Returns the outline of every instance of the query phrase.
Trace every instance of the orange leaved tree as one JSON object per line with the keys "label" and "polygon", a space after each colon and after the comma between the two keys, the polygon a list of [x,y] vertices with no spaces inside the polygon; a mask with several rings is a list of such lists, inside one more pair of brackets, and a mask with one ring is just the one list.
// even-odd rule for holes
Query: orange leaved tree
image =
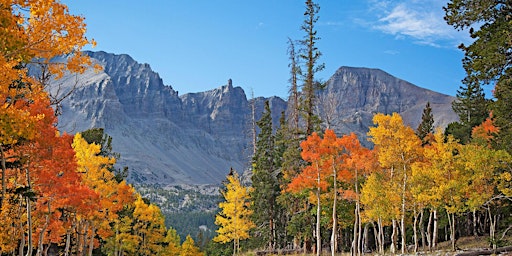
{"label": "orange leaved tree", "polygon": [[[332,182],[333,199],[332,208],[333,213],[332,218],[332,223],[333,227],[331,239],[331,250],[334,254],[337,249],[337,238],[336,234],[337,226],[337,196],[339,193],[338,182],[350,183],[353,178],[353,174],[345,165],[349,155],[349,151],[353,142],[349,136],[338,138],[333,130],[327,129],[322,139],[317,133],[314,133],[301,143],[302,151],[301,155],[304,160],[310,164],[303,169],[290,183],[287,190],[291,192],[301,192],[308,189],[314,196],[317,202],[312,202],[317,205],[316,212],[316,241],[317,255],[319,255],[321,250],[320,222],[321,218],[321,193],[327,191]],[[351,194],[345,191],[344,195]]]}

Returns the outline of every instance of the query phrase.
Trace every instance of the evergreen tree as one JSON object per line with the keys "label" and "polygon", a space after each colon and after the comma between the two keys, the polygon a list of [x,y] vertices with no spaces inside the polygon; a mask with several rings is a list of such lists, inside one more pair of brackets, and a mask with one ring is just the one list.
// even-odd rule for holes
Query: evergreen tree
{"label": "evergreen tree", "polygon": [[256,238],[263,243],[268,243],[268,249],[274,249],[276,245],[276,232],[275,228],[276,224],[277,211],[278,206],[276,202],[277,197],[280,193],[280,189],[277,177],[279,171],[275,165],[275,160],[273,126],[270,105],[266,100],[263,115],[257,124],[260,129],[256,144],[256,153],[253,158],[253,166],[252,183],[253,191],[251,194],[252,202],[251,207],[253,211],[253,220],[257,228],[255,232],[257,236]]}
{"label": "evergreen tree", "polygon": [[288,108],[290,120],[290,125],[294,128],[295,132],[299,130],[299,99],[298,82],[298,78],[301,73],[300,65],[299,65],[297,56],[295,48],[295,42],[289,38],[288,43],[289,44],[288,48],[288,52],[290,61],[289,65],[290,69],[290,84],[288,102]]}
{"label": "evergreen tree", "polygon": [[315,73],[316,73],[324,69],[324,64],[318,64],[319,58],[321,57],[321,53],[317,48],[316,43],[321,38],[317,36],[317,32],[315,28],[315,25],[319,18],[318,14],[320,6],[311,0],[306,0],[306,10],[304,14],[305,18],[304,22],[301,28],[305,33],[303,40],[300,41],[304,48],[299,56],[305,63],[305,67],[304,82],[302,90],[302,110],[304,114],[306,129],[306,135],[310,135],[315,131],[320,129],[320,121],[318,116],[314,114],[315,107],[316,91],[322,88],[322,84],[315,80]]}
{"label": "evergreen tree", "polygon": [[451,134],[463,144],[467,144],[471,139],[471,134],[473,127],[480,125],[489,115],[488,104],[489,101],[485,99],[485,94],[479,83],[472,82],[467,78],[463,81],[466,86],[461,86],[456,95],[457,99],[452,104],[452,108],[459,117],[459,122],[450,124],[447,128],[446,133]]}
{"label": "evergreen tree", "polygon": [[434,130],[434,120],[431,107],[430,106],[430,102],[427,102],[427,103],[423,111],[422,118],[421,122],[416,130],[416,133],[418,137],[422,140],[423,145],[427,144],[428,142],[428,137],[426,137],[430,134],[433,134]]}
{"label": "evergreen tree", "polygon": [[[499,82],[495,90],[495,94],[496,102],[492,106],[493,114],[495,123],[499,130],[495,140],[497,148],[505,150],[512,155],[512,86],[512,80],[511,78],[512,74],[507,75],[502,77]],[[508,70],[508,73],[512,73],[512,70]]]}
{"label": "evergreen tree", "polygon": [[[453,26],[458,29],[469,29],[469,34],[475,40],[468,46],[463,44],[459,47],[464,51],[466,57],[461,61],[466,72],[465,84],[478,86],[491,84],[495,85],[495,94],[496,102],[491,107],[499,130],[497,137],[498,146],[511,151],[512,135],[512,127],[510,124],[510,114],[512,111],[512,107],[510,103],[512,100],[512,83],[510,82],[512,57],[512,26],[510,25],[512,12],[512,4],[508,1],[468,0],[450,0],[444,9],[446,13],[445,18],[448,24]],[[474,91],[478,91],[478,87]]]}

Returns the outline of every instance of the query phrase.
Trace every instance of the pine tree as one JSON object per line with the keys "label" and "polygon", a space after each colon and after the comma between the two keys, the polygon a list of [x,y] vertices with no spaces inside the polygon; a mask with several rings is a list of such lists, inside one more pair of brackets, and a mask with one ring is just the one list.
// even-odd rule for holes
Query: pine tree
{"label": "pine tree", "polygon": [[[493,114],[495,123],[499,130],[496,136],[495,142],[498,149],[502,149],[507,151],[508,153],[512,154],[512,86],[512,82],[511,75],[509,74],[501,78],[499,84],[496,86],[495,93],[496,102],[492,106]],[[509,69],[508,73],[512,73]]]}
{"label": "pine tree", "polygon": [[253,158],[253,168],[252,183],[253,191],[251,194],[252,202],[251,207],[253,211],[253,220],[257,227],[256,233],[263,243],[268,243],[268,249],[274,249],[276,245],[276,230],[275,230],[277,214],[279,207],[275,201],[280,193],[279,183],[277,178],[279,171],[276,167],[274,143],[273,127],[271,111],[269,101],[266,100],[263,115],[257,124],[260,129],[256,144],[256,153]]}
{"label": "pine tree", "polygon": [[[510,123],[510,114],[512,110],[512,92],[512,84],[510,80],[512,73],[512,57],[510,53],[512,49],[512,26],[510,26],[510,19],[512,11],[510,1],[465,0],[450,0],[445,8],[445,19],[448,24],[460,30],[469,29],[470,36],[474,39],[469,46],[459,45],[465,54],[462,64],[466,72],[465,84],[474,86],[477,93],[480,85],[494,85],[496,102],[492,107],[494,117],[499,130],[497,137],[498,147],[507,149],[510,153],[512,140],[512,127]],[[480,123],[488,116],[481,118]]]}
{"label": "pine tree", "polygon": [[421,122],[416,130],[416,133],[418,137],[422,140],[422,144],[424,145],[428,143],[428,138],[426,137],[430,134],[433,134],[434,130],[434,120],[431,107],[430,106],[430,102],[427,102],[427,103],[423,111],[422,118]]}
{"label": "pine tree", "polygon": [[288,103],[289,107],[288,108],[290,120],[290,124],[296,132],[299,130],[299,100],[298,81],[298,77],[301,73],[300,66],[298,62],[297,54],[295,48],[295,44],[293,40],[289,38],[288,41],[288,52],[290,61],[289,65],[290,69],[290,83]]}
{"label": "pine tree", "polygon": [[488,104],[489,106],[489,101],[485,98],[485,94],[479,83],[474,82],[470,82],[469,78],[467,78],[463,81],[466,86],[461,86],[456,95],[457,99],[452,104],[452,108],[459,117],[460,121],[459,122],[450,124],[447,128],[446,133],[451,134],[462,143],[465,144],[471,140],[471,132],[474,127],[481,124],[489,115]]}
{"label": "pine tree", "polygon": [[317,48],[316,43],[321,38],[317,36],[317,32],[315,28],[315,25],[319,18],[318,14],[320,6],[311,0],[306,0],[306,10],[304,14],[305,19],[301,28],[306,34],[300,42],[304,48],[299,56],[305,63],[305,67],[304,82],[302,90],[303,99],[302,100],[302,109],[304,113],[306,129],[306,135],[310,135],[315,131],[319,130],[320,122],[319,117],[315,115],[314,111],[315,109],[316,91],[322,88],[322,84],[315,80],[315,73],[319,72],[325,68],[324,64],[318,64],[319,58],[321,57],[321,53]]}

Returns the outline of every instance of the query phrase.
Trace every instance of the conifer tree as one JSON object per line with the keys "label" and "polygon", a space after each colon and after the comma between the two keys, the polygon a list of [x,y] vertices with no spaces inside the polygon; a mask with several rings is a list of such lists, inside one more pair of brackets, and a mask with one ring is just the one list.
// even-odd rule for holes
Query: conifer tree
{"label": "conifer tree", "polygon": [[474,127],[481,124],[489,115],[488,105],[489,101],[485,99],[485,94],[479,83],[471,82],[470,78],[466,78],[463,82],[465,83],[465,86],[461,86],[456,95],[457,99],[452,104],[452,108],[459,117],[460,121],[449,125],[447,129],[446,133],[451,134],[463,144],[467,144],[471,139],[471,132]]}
{"label": "conifer tree", "polygon": [[[491,107],[499,130],[497,137],[498,146],[511,152],[512,134],[511,116],[512,110],[512,92],[512,83],[510,79],[512,72],[512,57],[510,53],[512,49],[512,28],[510,21],[512,7],[509,1],[465,0],[450,0],[444,9],[447,23],[460,30],[469,29],[469,34],[475,40],[468,46],[463,44],[459,47],[464,51],[465,55],[461,63],[466,71],[466,77],[464,81],[468,84],[478,86],[485,85],[495,85],[494,90],[496,101]],[[480,123],[487,117],[484,116]]]}
{"label": "conifer tree", "polygon": [[276,222],[278,207],[276,200],[280,192],[279,182],[277,177],[279,171],[276,167],[275,163],[274,140],[272,119],[269,101],[266,101],[263,115],[257,124],[260,129],[256,144],[256,153],[253,158],[253,166],[252,185],[253,189],[251,195],[252,200],[251,207],[253,211],[253,220],[257,227],[256,233],[263,243],[268,243],[267,248],[274,249],[276,245]]}
{"label": "conifer tree", "polygon": [[304,114],[306,129],[306,135],[310,135],[315,131],[320,129],[320,122],[319,117],[315,115],[314,111],[315,109],[316,91],[322,88],[322,85],[315,78],[315,74],[324,69],[324,64],[319,64],[318,62],[321,54],[316,45],[320,37],[317,36],[317,32],[315,28],[315,25],[319,18],[318,14],[320,7],[319,5],[311,0],[306,0],[305,4],[306,6],[306,10],[304,14],[305,19],[301,28],[305,33],[304,37],[300,42],[304,48],[299,56],[305,63],[305,67],[304,82],[302,90],[303,99],[302,100],[302,109]]}
{"label": "conifer tree", "polygon": [[495,123],[499,130],[496,136],[495,142],[498,149],[502,149],[507,151],[508,153],[512,154],[512,87],[511,70],[509,70],[507,75],[502,77],[500,80],[499,86],[497,85],[495,90],[495,94],[496,102],[492,105],[492,109],[494,117]]}
{"label": "conifer tree", "polygon": [[426,137],[430,134],[433,134],[434,130],[434,120],[431,107],[430,106],[430,102],[427,102],[427,103],[423,111],[421,123],[419,125],[416,131],[417,136],[422,140],[422,144],[424,145],[428,143],[428,138]]}

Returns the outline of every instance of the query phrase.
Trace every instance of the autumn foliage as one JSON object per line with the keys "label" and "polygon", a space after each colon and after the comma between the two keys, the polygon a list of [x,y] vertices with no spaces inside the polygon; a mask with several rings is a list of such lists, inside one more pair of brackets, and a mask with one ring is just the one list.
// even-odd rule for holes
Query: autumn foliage
{"label": "autumn foliage", "polygon": [[[51,250],[63,255],[89,255],[101,251],[109,255],[174,255],[169,252],[163,215],[157,206],[146,201],[131,186],[111,172],[117,159],[101,154],[101,145],[87,143],[78,132],[75,136],[60,133],[56,127],[57,121],[50,97],[44,89],[48,78],[57,79],[67,72],[80,73],[89,68],[98,68],[80,51],[83,46],[96,43],[85,37],[86,28],[83,17],[71,15],[65,5],[56,0],[0,0],[0,7],[0,118],[0,156],[1,178],[0,211],[0,255],[47,255]],[[45,77],[33,77],[29,75],[28,68],[38,66]],[[193,241],[188,241],[188,250],[194,249]]]}

